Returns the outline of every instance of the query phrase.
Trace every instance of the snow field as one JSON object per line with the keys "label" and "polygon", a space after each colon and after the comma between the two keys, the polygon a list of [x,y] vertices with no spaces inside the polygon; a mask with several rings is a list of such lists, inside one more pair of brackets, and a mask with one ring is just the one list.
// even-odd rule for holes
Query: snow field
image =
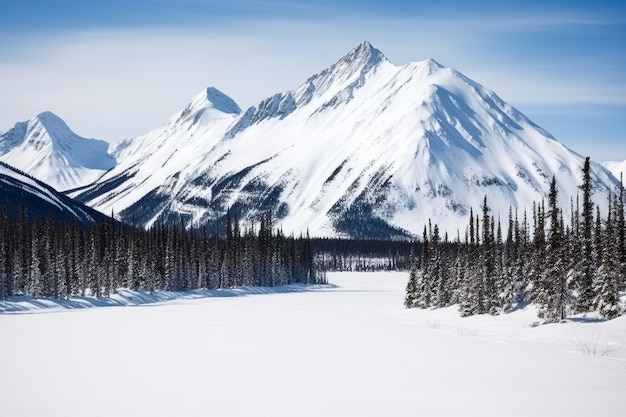
{"label": "snow field", "polygon": [[[0,314],[0,369],[1,415],[128,416],[313,416],[520,415],[606,416],[623,415],[626,386],[626,316],[605,323],[579,318],[565,323],[532,327],[537,318],[531,307],[502,316],[459,317],[454,308],[435,310],[407,310],[403,308],[404,289],[409,275],[403,273],[329,273],[329,281],[336,286],[314,287],[306,291],[230,297],[185,298],[154,305],[85,309],[44,314]],[[596,355],[582,354],[581,345],[593,346],[595,339]]]}

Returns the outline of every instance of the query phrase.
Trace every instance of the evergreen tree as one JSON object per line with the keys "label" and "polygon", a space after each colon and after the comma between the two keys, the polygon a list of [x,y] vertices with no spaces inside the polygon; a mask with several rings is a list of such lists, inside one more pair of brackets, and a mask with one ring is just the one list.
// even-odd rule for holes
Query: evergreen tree
{"label": "evergreen tree", "polygon": [[514,303],[521,303],[528,298],[527,288],[528,286],[528,268],[527,255],[530,251],[528,249],[528,237],[526,215],[526,211],[524,211],[524,218],[522,226],[518,221],[516,212],[514,231],[514,242],[512,248],[512,255],[513,259],[512,264],[513,264],[512,279],[514,283]]}
{"label": "evergreen tree", "polygon": [[7,210],[3,207],[0,207],[0,299],[4,299],[7,297],[12,295],[12,283],[10,267],[9,227]]}
{"label": "evergreen tree", "polygon": [[[531,289],[531,300],[538,305],[547,305],[548,290],[543,279],[544,275],[546,252],[545,227],[545,222],[544,205],[543,202],[537,205],[533,202],[533,224],[535,224],[532,245],[532,251],[530,255],[529,268],[528,272]],[[539,310],[540,317],[543,317],[543,310]]]}
{"label": "evergreen tree", "polygon": [[33,230],[30,248],[31,246],[30,260],[28,263],[28,278],[29,285],[28,294],[34,298],[41,298],[43,295],[43,281],[41,269],[41,261],[39,255],[40,251],[38,234],[33,224]]}
{"label": "evergreen tree", "polygon": [[567,291],[566,279],[567,267],[564,263],[564,246],[562,226],[560,214],[558,207],[558,194],[556,186],[556,178],[553,176],[550,188],[549,199],[549,207],[550,227],[548,239],[546,266],[543,270],[537,285],[540,286],[543,293],[539,299],[542,303],[542,314],[546,322],[557,322],[565,318],[566,314],[565,310],[569,295]]}
{"label": "evergreen tree", "polygon": [[465,250],[458,251],[460,258],[458,262],[457,277],[457,282],[459,286],[458,295],[459,311],[462,317],[469,316],[475,314],[477,301],[474,296],[475,292],[473,285],[473,277],[470,258],[474,244],[467,244]]}
{"label": "evergreen tree", "polygon": [[56,259],[54,251],[52,216],[46,216],[40,232],[41,240],[40,250],[41,248],[40,258],[41,262],[43,295],[47,297],[51,297],[58,298],[58,278],[56,264]]}
{"label": "evergreen tree", "polygon": [[75,285],[68,285],[72,288],[69,292],[70,295],[85,295],[86,285],[83,269],[82,259],[84,256],[84,234],[73,222],[72,227],[72,237],[71,241],[72,245],[72,255],[70,259],[70,274]]}
{"label": "evergreen tree", "polygon": [[618,260],[619,288],[624,291],[626,291],[626,230],[625,215],[624,188],[622,175],[620,175],[620,184],[619,197],[616,215],[617,219],[616,223],[617,229],[616,233],[617,235],[617,252]]}
{"label": "evergreen tree", "polygon": [[415,306],[423,309],[431,306],[431,298],[432,294],[431,289],[431,260],[432,260],[430,244],[430,234],[428,234],[426,228],[424,226],[421,264],[418,272],[417,281],[417,286]]}
{"label": "evergreen tree", "polygon": [[29,233],[29,222],[26,207],[21,203],[18,210],[18,217],[14,234],[15,249],[13,253],[12,266],[12,275],[14,294],[27,294],[29,287],[28,283],[29,277],[29,264],[31,255],[30,251],[31,247],[29,244],[30,238]]}
{"label": "evergreen tree", "polygon": [[439,233],[438,225],[434,225],[433,234],[431,240],[431,244],[430,253],[431,259],[429,263],[431,271],[432,293],[431,297],[432,297],[431,305],[435,307],[444,307],[448,305],[450,300],[449,280],[447,263],[445,262],[443,249]]}
{"label": "evergreen tree", "polygon": [[[513,217],[512,207],[509,207],[509,213],[507,237],[505,242],[501,242],[498,237],[497,244],[499,248],[499,270],[498,279],[500,284],[499,287],[502,308],[504,312],[510,312],[517,300],[518,283],[520,279],[516,261],[518,258],[518,242],[515,238],[519,239],[519,227]],[[501,228],[499,223],[498,229]]]}
{"label": "evergreen tree", "polygon": [[618,265],[619,259],[619,253],[617,244],[616,233],[611,216],[612,211],[615,215],[615,210],[611,210],[608,215],[605,229],[602,236],[601,255],[600,265],[597,272],[596,297],[594,300],[594,310],[598,311],[605,319],[613,319],[619,315],[619,298],[618,294],[619,274],[619,269]]}
{"label": "evergreen tree", "polygon": [[97,229],[95,224],[91,224],[89,228],[87,252],[84,262],[85,266],[87,287],[89,288],[91,295],[99,298],[101,297],[102,281],[100,266],[100,261],[98,247]]}
{"label": "evergreen tree", "polygon": [[496,236],[494,244],[495,268],[494,274],[495,282],[496,311],[494,312],[510,311],[513,298],[513,290],[510,285],[511,281],[511,269],[507,256],[507,252],[503,238],[500,218],[498,219],[496,231]]}
{"label": "evergreen tree", "polygon": [[585,312],[591,310],[594,297],[593,290],[594,265],[593,224],[594,217],[593,212],[594,205],[591,198],[592,194],[592,190],[590,158],[586,157],[583,169],[583,182],[580,187],[583,193],[582,216],[582,251],[580,261],[577,267],[576,280],[574,288],[578,294],[578,296],[575,306],[575,312]]}
{"label": "evergreen tree", "polygon": [[483,268],[483,262],[476,262],[480,257],[481,252],[479,234],[480,228],[478,218],[476,218],[476,226],[472,215],[472,211],[470,211],[470,220],[469,224],[470,238],[470,242],[465,251],[463,257],[459,263],[461,268],[461,275],[457,280],[461,286],[459,297],[459,309],[462,316],[467,316],[484,313],[484,291]]}
{"label": "evergreen tree", "polygon": [[417,267],[417,263],[415,263],[414,267],[410,269],[409,279],[407,283],[406,292],[404,303],[406,308],[412,308],[416,306],[417,294],[417,286],[418,276],[419,272]]}
{"label": "evergreen tree", "polygon": [[483,221],[482,242],[480,254],[481,272],[481,278],[483,290],[483,297],[481,313],[497,314],[498,310],[497,295],[496,291],[495,276],[493,222],[489,214],[490,209],[487,203],[487,197],[485,196],[482,208],[483,214]]}
{"label": "evergreen tree", "polygon": [[58,248],[56,254],[56,261],[59,287],[57,297],[63,299],[67,299],[71,294],[72,284],[71,268],[72,246],[70,235],[70,228],[66,225],[62,225],[61,229],[57,235],[56,247]]}

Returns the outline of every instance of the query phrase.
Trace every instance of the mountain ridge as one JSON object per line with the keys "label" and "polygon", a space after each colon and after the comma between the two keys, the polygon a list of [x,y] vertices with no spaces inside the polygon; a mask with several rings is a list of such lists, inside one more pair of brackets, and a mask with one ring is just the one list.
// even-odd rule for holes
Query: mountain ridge
{"label": "mountain ridge", "polygon": [[[148,226],[157,222],[176,222],[220,228],[228,210],[238,212],[244,222],[256,220],[261,212],[271,210],[277,223],[288,233],[310,231],[313,236],[384,238],[418,237],[430,218],[451,233],[464,229],[470,208],[477,210],[486,194],[493,213],[507,214],[510,207],[530,211],[532,201],[539,201],[547,194],[550,177],[555,174],[565,199],[576,195],[584,158],[556,141],[552,136],[490,90],[457,71],[430,59],[396,66],[368,42],[362,42],[329,67],[318,72],[293,89],[278,93],[243,111],[234,100],[212,87],[203,90],[163,126],[112,146],[110,151],[119,163],[92,184],[70,194],[105,213],[115,212],[121,219]],[[617,183],[605,169],[594,163],[594,179],[599,203]]]}
{"label": "mountain ridge", "polygon": [[[203,138],[208,150],[195,159],[187,158],[188,165],[147,163],[148,158],[136,153],[129,160],[138,171],[159,176],[161,183],[138,180],[132,173],[123,184],[95,197],[78,194],[78,198],[103,209],[114,208],[122,218],[133,216],[146,226],[156,221],[183,221],[187,224],[212,224],[229,210],[238,211],[244,219],[254,219],[260,211],[272,210],[284,230],[297,233],[307,228],[315,235],[362,237],[406,237],[419,235],[422,225],[432,218],[451,231],[465,226],[470,207],[478,208],[485,194],[489,196],[494,212],[507,213],[509,205],[529,209],[531,200],[539,200],[547,193],[549,174],[566,173],[565,194],[575,193],[583,158],[558,143],[552,136],[491,91],[458,72],[431,59],[395,66],[367,41],[354,48],[334,64],[311,77],[294,89],[271,96],[220,126],[215,118],[194,133]],[[158,137],[150,134],[134,139],[137,143],[162,141],[181,144],[161,158],[174,158],[188,146],[173,138],[190,129],[189,122],[169,124]],[[607,190],[614,184],[606,172],[598,171],[596,183]],[[115,169],[103,177],[102,183],[123,171]]]}

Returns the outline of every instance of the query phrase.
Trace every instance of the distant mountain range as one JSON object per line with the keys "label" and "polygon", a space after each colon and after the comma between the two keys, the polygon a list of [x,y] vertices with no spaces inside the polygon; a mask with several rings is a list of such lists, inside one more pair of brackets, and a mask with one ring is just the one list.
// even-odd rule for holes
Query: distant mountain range
{"label": "distant mountain range", "polygon": [[[563,202],[577,194],[584,158],[566,147],[488,89],[455,70],[443,66],[431,59],[399,66],[393,64],[378,50],[365,41],[328,68],[314,75],[293,90],[277,94],[244,111],[231,98],[213,87],[202,91],[164,125],[144,135],[113,144],[108,150],[98,141],[73,138],[72,163],[60,164],[56,153],[25,139],[33,121],[16,125],[9,135],[0,136],[0,155],[14,155],[28,144],[28,160],[47,161],[31,168],[22,158],[9,159],[10,163],[64,189],[79,187],[68,194],[93,208],[145,226],[159,221],[214,226],[221,223],[228,209],[239,214],[244,221],[256,219],[261,212],[271,210],[278,225],[287,233],[310,231],[311,235],[376,238],[399,238],[419,235],[430,218],[451,233],[465,228],[471,206],[477,210],[486,194],[494,216],[507,216],[510,206],[522,211],[546,196],[552,175],[556,175]],[[603,203],[609,191],[619,184],[603,166],[592,164],[596,200]],[[45,112],[44,119],[58,119]],[[55,167],[37,170],[37,166]],[[89,147],[75,144],[90,143]]]}

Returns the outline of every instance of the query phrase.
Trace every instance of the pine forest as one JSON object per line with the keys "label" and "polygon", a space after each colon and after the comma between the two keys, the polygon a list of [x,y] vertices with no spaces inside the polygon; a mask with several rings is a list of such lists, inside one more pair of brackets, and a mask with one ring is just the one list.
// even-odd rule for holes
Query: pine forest
{"label": "pine forest", "polygon": [[446,235],[442,237],[438,226],[430,224],[424,228],[422,254],[412,267],[406,291],[405,306],[409,308],[435,308],[458,304],[462,316],[505,313],[528,302],[539,306],[539,316],[546,323],[559,322],[569,314],[596,312],[603,318],[612,319],[622,314],[618,292],[626,290],[626,258],[623,185],[618,195],[610,197],[608,213],[603,216],[599,207],[593,205],[589,157],[584,164],[581,187],[582,201],[570,199],[571,221],[565,224],[556,178],[552,178],[547,207],[544,201],[533,204],[532,229],[528,223],[528,213],[518,214],[509,209],[507,234],[503,237],[501,221],[491,213],[486,196],[479,215],[471,212],[468,224],[462,239],[459,232],[453,242]]}
{"label": "pine forest", "polygon": [[210,236],[205,230],[158,224],[148,230],[126,226],[110,219],[91,224],[86,227],[73,223],[54,222],[50,216],[42,220],[30,220],[26,209],[22,206],[15,221],[10,221],[6,210],[0,208],[0,299],[15,295],[25,295],[33,297],[66,298],[72,296],[106,297],[119,288],[150,292],[158,290],[177,291],[204,288],[208,289],[250,286],[275,286],[297,283],[312,284],[325,282],[325,275],[316,269],[309,237],[285,237],[280,230],[273,230],[271,215],[262,215],[258,232],[253,227],[240,231],[238,219],[228,216],[224,236]]}

